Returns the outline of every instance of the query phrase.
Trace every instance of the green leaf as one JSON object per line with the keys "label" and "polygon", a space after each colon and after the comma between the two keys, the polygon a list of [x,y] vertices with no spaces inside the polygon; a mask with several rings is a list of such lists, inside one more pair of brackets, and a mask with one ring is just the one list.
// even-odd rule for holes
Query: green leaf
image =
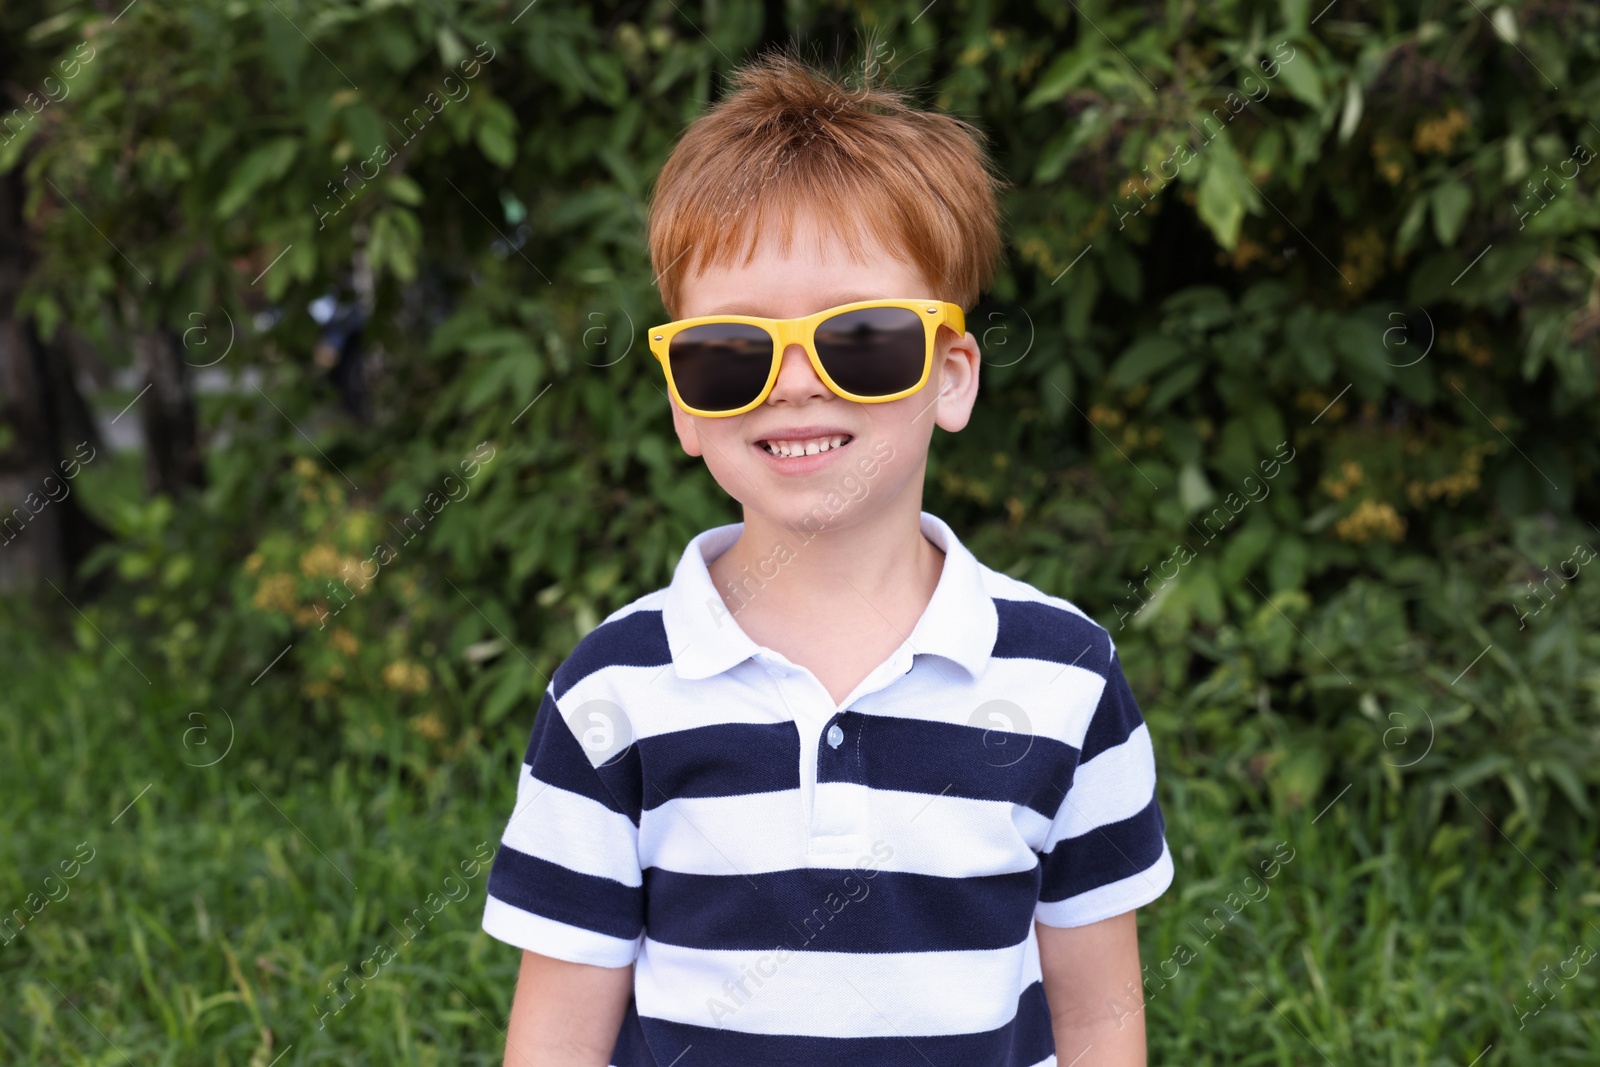
{"label": "green leaf", "polygon": [[1040,393],[1041,402],[1052,423],[1059,424],[1063,419],[1074,395],[1074,375],[1071,367],[1062,361],[1053,364],[1041,378]]}
{"label": "green leaf", "polygon": [[1303,45],[1295,49],[1289,61],[1280,61],[1279,75],[1288,93],[1319,112],[1327,102],[1321,78],[1307,48]]}
{"label": "green leaf", "polygon": [[1324,326],[1322,314],[1312,307],[1301,305],[1290,314],[1285,324],[1285,338],[1287,346],[1311,380],[1318,384],[1326,383],[1334,371],[1334,357],[1327,344],[1328,332]]}
{"label": "green leaf", "polygon": [[386,144],[386,127],[376,111],[365,103],[355,103],[340,111],[340,121],[349,135],[357,155],[364,160],[372,158],[379,145]]}
{"label": "green leaf", "polygon": [[1111,383],[1118,388],[1129,388],[1143,381],[1185,355],[1185,348],[1172,338],[1159,335],[1149,335],[1134,342],[1118,359],[1111,370]]}
{"label": "green leaf", "polygon": [[396,172],[388,180],[385,185],[386,191],[393,200],[409,205],[414,206],[421,204],[424,199],[423,191],[417,183],[405,174]]}
{"label": "green leaf", "polygon": [[1213,568],[1202,561],[1196,567],[1190,586],[1191,599],[1200,618],[1209,624],[1215,625],[1221,621],[1223,616],[1223,607],[1221,591]]}
{"label": "green leaf", "polygon": [[1411,250],[1422,231],[1422,225],[1426,218],[1430,202],[1429,198],[1420,196],[1412,200],[1398,229],[1395,241],[1395,253],[1402,256]]}
{"label": "green leaf", "polygon": [[1033,90],[1022,103],[1023,110],[1030,110],[1061,97],[1081,83],[1105,55],[1101,50],[1087,47],[1060,55],[1041,77]]}
{"label": "green leaf", "polygon": [[1442,246],[1451,247],[1459,234],[1472,198],[1471,190],[1466,184],[1457,180],[1450,180],[1436,187],[1431,194],[1435,235]]}
{"label": "green leaf", "polygon": [[1107,282],[1113,292],[1130,302],[1138,302],[1142,291],[1142,276],[1138,260],[1126,243],[1119,239],[1109,238],[1103,243],[1101,260]]}
{"label": "green leaf", "polygon": [[1199,464],[1192,462],[1183,465],[1179,472],[1178,487],[1180,503],[1186,513],[1191,514],[1206,507],[1215,499],[1216,495]]}
{"label": "green leaf", "polygon": [[1591,817],[1592,809],[1587,797],[1587,792],[1577,772],[1568,763],[1553,761],[1544,763],[1544,770],[1577,811],[1586,818]]}
{"label": "green leaf", "polygon": [[1181,328],[1202,333],[1227,323],[1233,319],[1232,303],[1226,291],[1215,285],[1196,285],[1179,290],[1161,303],[1163,322],[1170,328]]}
{"label": "green leaf", "polygon": [[217,219],[226,219],[237,213],[260,187],[281,177],[294,161],[299,149],[299,141],[292,137],[277,137],[248,153],[233,173],[228,184],[218,199],[214,211]]}
{"label": "green leaf", "polygon": [[1274,595],[1281,591],[1298,589],[1303,586],[1307,571],[1309,552],[1305,541],[1294,534],[1280,533],[1268,565],[1269,595]]}
{"label": "green leaf", "polygon": [[506,104],[500,100],[490,99],[484,105],[481,119],[476,132],[476,140],[480,149],[489,160],[502,168],[509,168],[514,161],[516,154],[514,135],[516,124],[514,115]]}
{"label": "green leaf", "polygon": [[1239,586],[1244,578],[1266,553],[1278,532],[1277,527],[1270,522],[1257,520],[1247,524],[1230,539],[1224,551],[1219,569],[1219,577],[1225,586],[1231,588]]}
{"label": "green leaf", "polygon": [[441,64],[448,68],[455,67],[459,62],[467,57],[467,50],[454,30],[445,25],[441,25],[436,34],[436,41],[439,52]]}
{"label": "green leaf", "polygon": [[1247,209],[1257,209],[1257,194],[1245,174],[1226,134],[1219,134],[1215,141],[1203,150],[1206,158],[1206,168],[1199,181],[1197,211],[1200,218],[1209,228],[1220,245],[1230,251],[1236,246],[1242,221]]}
{"label": "green leaf", "polygon": [[1144,405],[1146,412],[1153,414],[1162,411],[1177,397],[1189,392],[1199,380],[1207,368],[1205,363],[1197,359],[1171,372],[1153,388]]}
{"label": "green leaf", "polygon": [[529,681],[530,673],[528,666],[520,659],[508,659],[502,676],[482,708],[481,721],[486,726],[497,723],[526,695],[530,693]]}

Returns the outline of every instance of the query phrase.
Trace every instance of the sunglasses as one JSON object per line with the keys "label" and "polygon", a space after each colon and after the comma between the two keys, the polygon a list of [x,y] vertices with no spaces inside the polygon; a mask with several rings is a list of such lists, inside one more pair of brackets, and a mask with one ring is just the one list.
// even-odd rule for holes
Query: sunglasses
{"label": "sunglasses", "polygon": [[965,334],[964,313],[958,304],[933,300],[862,300],[798,318],[780,319],[730,315],[706,316],[675,321],[650,330],[650,350],[662,364],[672,396],[685,413],[705,417],[735,416],[756,408],[768,398],[778,378],[783,352],[791,343],[803,346],[818,377],[837,396],[860,403],[879,403],[903,398],[921,389],[929,379],[938,327],[946,324],[959,335]]}

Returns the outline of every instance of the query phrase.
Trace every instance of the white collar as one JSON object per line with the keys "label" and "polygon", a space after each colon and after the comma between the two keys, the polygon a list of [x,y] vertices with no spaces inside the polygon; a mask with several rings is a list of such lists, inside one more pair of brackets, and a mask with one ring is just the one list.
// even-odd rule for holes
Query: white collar
{"label": "white collar", "polygon": [[[692,539],[683,552],[663,601],[662,618],[677,675],[690,680],[712,677],[761,652],[763,648],[746,635],[726,606],[709,573],[708,566],[742,535],[743,522],[710,528]],[[993,649],[998,629],[997,610],[983,583],[982,566],[943,520],[924,511],[919,524],[923,535],[946,553],[941,574],[932,598],[907,641],[912,653],[940,655],[959,664],[975,677],[983,670]]]}

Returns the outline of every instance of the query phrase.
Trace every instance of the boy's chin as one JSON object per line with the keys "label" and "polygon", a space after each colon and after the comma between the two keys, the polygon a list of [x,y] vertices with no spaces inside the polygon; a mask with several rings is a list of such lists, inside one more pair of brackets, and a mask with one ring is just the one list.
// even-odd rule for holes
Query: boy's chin
{"label": "boy's chin", "polygon": [[746,524],[757,522],[807,538],[820,533],[830,533],[872,524],[882,514],[886,500],[874,499],[873,493],[861,494],[858,487],[854,497],[834,488],[815,491],[793,491],[782,496],[763,494],[751,499],[747,496],[743,509]]}

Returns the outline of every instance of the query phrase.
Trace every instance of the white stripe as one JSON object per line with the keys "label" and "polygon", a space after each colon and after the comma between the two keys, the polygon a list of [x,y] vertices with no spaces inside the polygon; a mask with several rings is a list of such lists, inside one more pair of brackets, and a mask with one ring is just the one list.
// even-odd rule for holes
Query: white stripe
{"label": "white stripe", "polygon": [[570,723],[588,701],[610,701],[625,710],[634,739],[654,737],[682,730],[733,723],[776,723],[792,721],[770,678],[753,663],[746,662],[721,676],[685,684],[671,669],[662,666],[644,667],[614,664],[595,671],[571,687],[558,702],[564,718]]}
{"label": "white stripe", "polygon": [[[972,725],[975,715],[984,729],[1010,729],[1050,738],[1080,749],[1104,688],[1105,680],[1086,666],[1027,659],[991,659],[979,682],[952,686],[949,669],[918,669],[890,687],[854,701],[851,707],[866,714],[959,725]],[[1027,720],[1010,726],[993,715],[1015,720],[1018,708]],[[985,711],[989,702],[1003,702]]]}
{"label": "white stripe", "polygon": [[724,797],[679,797],[641,813],[639,832],[639,859],[642,866],[695,875],[742,875],[806,867],[807,832],[803,823],[799,790]]}
{"label": "white stripe", "polygon": [[1174,871],[1172,857],[1164,841],[1162,855],[1152,866],[1125,879],[1086,892],[1059,902],[1041,903],[1035,911],[1036,920],[1047,925],[1065,927],[1081,926],[1115,916],[1142,906],[1157,898],[1172,883]]}
{"label": "white stripe", "polygon": [[634,960],[642,939],[626,940],[572,926],[529,913],[490,895],[486,900],[482,928],[493,937],[526,950],[568,961],[612,968],[626,966]]}
{"label": "white stripe", "polygon": [[1035,856],[1051,830],[1051,822],[1037,811],[1007,802],[874,789],[859,784],[831,782],[817,786],[819,802],[844,811],[863,804],[871,813],[856,846],[821,860],[806,829],[798,790],[725,797],[677,798],[641,814],[638,858],[641,865],[694,875],[747,875],[804,868],[870,869],[952,877],[986,876],[1033,869]]}
{"label": "white stripe", "polygon": [[1099,827],[1129,819],[1147,807],[1154,793],[1156,776],[1153,752],[1148,727],[1142,722],[1122,744],[1106,750],[1076,769],[1069,795],[1064,799],[1045,845],[1046,852],[1063,839],[1079,837]]}
{"label": "white stripe", "polygon": [[520,852],[556,863],[573,871],[608,878],[634,888],[642,885],[636,842],[636,830],[630,819],[588,798],[535,779],[526,764],[519,782],[517,804],[502,837],[502,843]]}
{"label": "white stripe", "polygon": [[[647,940],[637,960],[635,990],[640,1016],[702,1026],[716,1026],[743,1033],[849,1038],[953,1035],[985,1032],[1005,1025],[1015,1017],[1019,993],[1040,976],[1036,935],[1031,926],[1028,938],[1017,946],[987,951],[912,953],[739,952],[694,950]],[[726,984],[743,979],[744,993]],[[714,1013],[711,997],[722,1003]]]}

